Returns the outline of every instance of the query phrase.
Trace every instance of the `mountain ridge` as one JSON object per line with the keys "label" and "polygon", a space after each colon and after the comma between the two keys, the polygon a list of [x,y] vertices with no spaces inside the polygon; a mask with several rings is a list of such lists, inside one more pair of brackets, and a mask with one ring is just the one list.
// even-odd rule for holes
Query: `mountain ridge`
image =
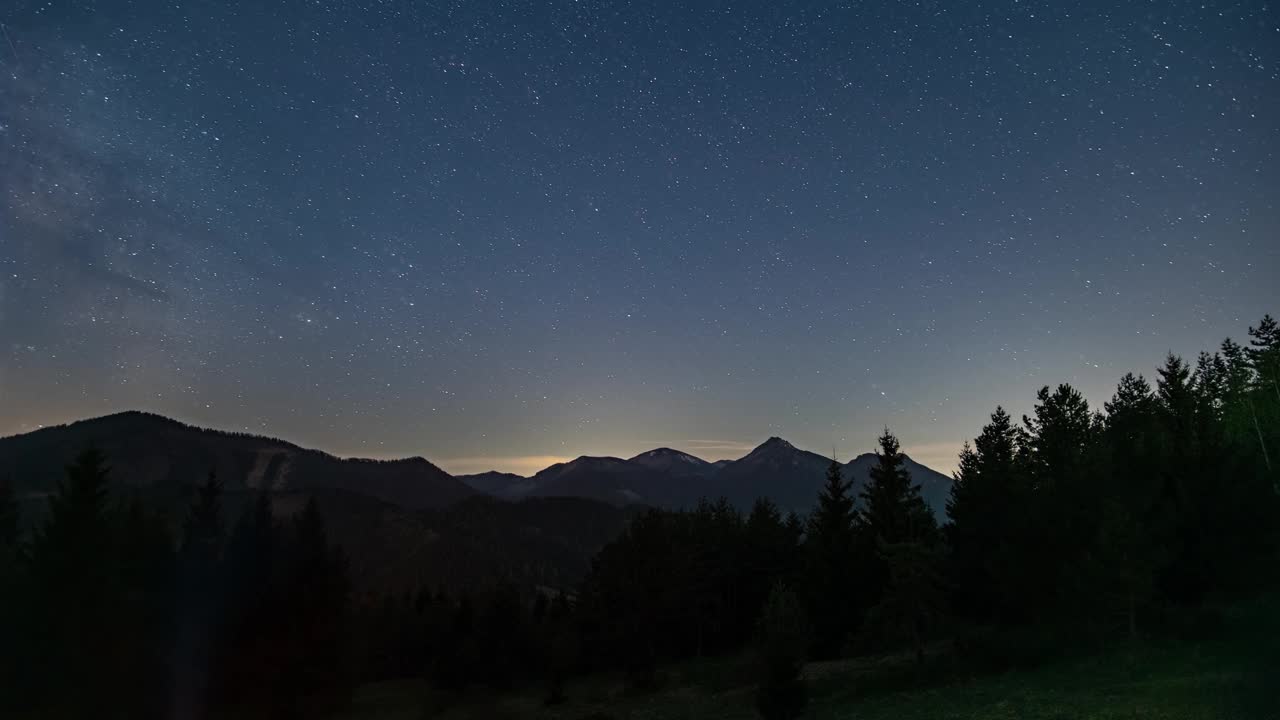
{"label": "mountain ridge", "polygon": [[[693,454],[662,446],[627,458],[586,455],[550,466],[530,476],[493,471],[453,476],[421,456],[385,460],[342,457],[270,436],[200,427],[151,412],[130,410],[0,438],[0,472],[15,476],[20,489],[47,491],[55,487],[63,466],[79,451],[95,443],[138,485],[193,487],[212,469],[241,489],[293,492],[324,488],[352,491],[410,509],[444,507],[479,493],[510,501],[541,497],[582,497],[620,506],[690,507],[700,499],[725,497],[745,512],[758,497],[767,497],[786,510],[809,512],[819,492],[832,459],[799,448],[781,437],[771,436],[740,458],[710,462]],[[903,455],[908,469],[934,513],[943,518],[951,479]],[[842,474],[853,483],[855,496],[866,484],[876,454],[863,453],[842,464]],[[22,454],[57,457],[55,462],[40,469],[22,461]]]}

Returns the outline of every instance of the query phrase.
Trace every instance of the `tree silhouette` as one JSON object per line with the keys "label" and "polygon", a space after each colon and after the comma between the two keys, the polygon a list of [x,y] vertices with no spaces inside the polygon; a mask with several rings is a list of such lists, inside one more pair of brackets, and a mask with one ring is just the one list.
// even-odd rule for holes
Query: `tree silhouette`
{"label": "tree silhouette", "polygon": [[788,720],[801,716],[807,703],[807,690],[801,676],[804,663],[809,631],[800,602],[794,593],[780,581],[773,586],[758,624],[759,646],[759,682],[756,695],[756,707],[761,717],[767,720]]}
{"label": "tree silhouette", "polygon": [[0,563],[9,553],[15,553],[18,545],[20,526],[20,511],[15,494],[12,481],[4,478],[0,478]]}
{"label": "tree silhouette", "polygon": [[1016,460],[1021,433],[1008,413],[998,406],[971,447],[966,443],[959,458],[959,466],[947,505],[949,523],[945,532],[951,548],[950,579],[954,586],[957,609],[965,616],[982,620],[1026,618],[1030,609],[1025,606],[1020,573],[1031,550],[1024,540],[1026,528],[1020,508],[1025,508],[1028,498],[1025,478]]}
{"label": "tree silhouette", "polygon": [[833,458],[827,472],[826,483],[818,498],[818,505],[810,516],[805,540],[806,572],[805,592],[809,614],[814,627],[812,652],[815,658],[824,659],[833,657],[841,651],[848,636],[859,621],[855,597],[855,571],[854,524],[856,516],[853,498],[850,494],[851,483],[843,479],[840,464]]}
{"label": "tree silhouette", "polygon": [[343,705],[350,699],[352,677],[347,665],[350,589],[346,556],[339,548],[330,544],[324,521],[315,498],[311,496],[303,510],[295,519],[284,590],[284,605],[292,616],[285,641],[285,655],[280,681],[287,704],[279,709],[286,714],[305,716]]}
{"label": "tree silhouette", "polygon": [[[107,512],[109,470],[101,453],[93,449],[82,452],[66,470],[66,476],[50,499],[46,518],[33,534],[28,553],[28,570],[32,585],[31,621],[27,628],[38,641],[27,645],[32,674],[28,691],[71,714],[93,713],[104,699],[114,697],[113,671],[118,665],[114,652],[115,615],[120,596],[119,581],[114,564],[113,534]],[[75,687],[76,693],[55,693],[53,683],[63,687]]]}
{"label": "tree silhouette", "polygon": [[924,661],[926,643],[936,631],[945,611],[946,597],[940,573],[941,557],[936,547],[925,538],[916,538],[895,543],[881,542],[877,550],[888,571],[888,580],[879,602],[869,614],[869,623],[882,641],[887,641],[890,645],[905,644],[913,651],[918,662]]}
{"label": "tree silhouette", "polygon": [[886,428],[878,440],[876,463],[870,470],[870,480],[860,495],[863,504],[859,519],[868,536],[879,542],[892,544],[917,539],[930,538],[936,529],[936,522],[921,495],[919,486],[913,483],[907,470],[898,439]]}

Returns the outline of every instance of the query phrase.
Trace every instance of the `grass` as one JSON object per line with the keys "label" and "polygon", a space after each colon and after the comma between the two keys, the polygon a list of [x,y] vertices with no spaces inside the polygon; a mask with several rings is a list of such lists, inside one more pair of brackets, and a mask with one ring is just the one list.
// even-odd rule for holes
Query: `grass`
{"label": "grass", "polygon": [[[814,720],[1004,720],[1280,720],[1280,597],[1230,609],[1223,630],[1210,639],[1152,644],[1130,644],[1088,657],[1047,664],[1041,667],[932,683],[921,679],[908,658],[895,657],[810,664],[805,670],[812,695],[808,717]],[[494,696],[476,692],[443,710],[429,715],[425,709],[430,697],[420,682],[390,683],[362,688],[349,720],[422,720],[428,716],[450,720],[530,718],[545,720],[644,720],[673,719],[745,720],[756,717],[744,658],[688,662],[666,670],[661,690],[647,694],[627,693],[619,677],[603,675],[580,679],[568,687],[570,702],[553,708],[542,707],[539,691]]]}

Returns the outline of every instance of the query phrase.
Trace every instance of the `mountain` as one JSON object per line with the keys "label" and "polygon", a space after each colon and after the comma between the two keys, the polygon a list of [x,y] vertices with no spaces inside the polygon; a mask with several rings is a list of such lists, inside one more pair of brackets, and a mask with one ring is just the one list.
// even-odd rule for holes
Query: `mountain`
{"label": "mountain", "polygon": [[664,447],[648,451],[630,458],[629,462],[655,471],[669,473],[675,475],[692,475],[703,476],[713,474],[717,469],[712,463],[687,453]]}
{"label": "mountain", "polygon": [[229,493],[264,488],[277,492],[298,492],[321,488],[346,490],[413,510],[446,506],[473,495],[477,492],[421,457],[387,461],[344,459],[273,438],[199,428],[151,413],[128,411],[0,439],[0,473],[13,477],[16,489],[29,498],[41,496],[56,487],[67,464],[85,448],[95,447],[107,456],[115,482],[144,493],[162,504],[181,504],[210,471],[215,471]]}
{"label": "mountain", "polygon": [[670,477],[665,473],[652,470],[640,464],[614,457],[602,457],[582,456],[572,461],[553,465],[535,474],[531,480],[530,496],[543,497],[582,497],[600,500],[617,505],[639,504],[666,505],[671,502],[669,483]]}
{"label": "mountain", "polygon": [[[778,437],[771,437],[742,458],[712,462],[669,448],[658,448],[628,458],[582,456],[570,462],[554,464],[529,478],[496,472],[461,477],[473,488],[506,500],[533,497],[584,497],[620,506],[639,504],[667,508],[692,507],[700,498],[715,499],[724,496],[745,513],[759,496],[769,498],[784,509],[808,514],[822,489],[831,460],[819,454],[803,450]],[[921,488],[922,496],[941,521],[952,479],[906,457],[905,465]],[[865,487],[876,455],[870,453],[859,456],[842,466],[842,475],[852,482],[854,496]]]}
{"label": "mountain", "polygon": [[517,474],[494,471],[489,471],[483,473],[453,476],[475,490],[498,498],[509,499],[521,497],[528,494],[532,487],[531,479]]}
{"label": "mountain", "polygon": [[[717,491],[745,512],[758,497],[767,497],[783,509],[805,514],[811,510],[824,484],[831,459],[812,452],[799,449],[779,437],[772,437],[742,458],[725,464],[713,477]],[[922,496],[940,520],[945,516],[945,503],[950,491],[951,479],[906,457],[905,466],[910,471],[913,482],[920,485]],[[842,466],[842,477],[853,482],[851,492],[856,496],[869,482],[869,469],[875,462],[875,454],[867,453]]]}
{"label": "mountain", "polygon": [[[297,513],[311,497],[317,500],[332,539],[348,554],[355,591],[361,594],[397,593],[422,587],[454,589],[503,582],[571,589],[584,576],[597,550],[619,533],[638,510],[581,498],[541,498],[505,503],[480,493],[421,458],[391,461],[347,460],[272,438],[197,428],[158,415],[126,412],[0,439],[0,477],[11,477],[24,504],[24,518],[29,527],[46,510],[46,496],[63,480],[64,468],[81,451],[94,446],[108,457],[113,498],[137,496],[165,514],[175,532],[188,511],[196,488],[213,468],[224,483],[222,505],[228,528],[250,506],[258,489],[271,490],[275,512],[282,520]],[[529,479],[490,473],[494,487]]]}
{"label": "mountain", "polygon": [[813,506],[824,481],[826,472],[831,460],[815,453],[799,449],[781,438],[771,437],[742,458],[727,463],[714,475],[716,489],[743,511],[748,510],[758,497],[768,497],[785,510],[807,513]]}

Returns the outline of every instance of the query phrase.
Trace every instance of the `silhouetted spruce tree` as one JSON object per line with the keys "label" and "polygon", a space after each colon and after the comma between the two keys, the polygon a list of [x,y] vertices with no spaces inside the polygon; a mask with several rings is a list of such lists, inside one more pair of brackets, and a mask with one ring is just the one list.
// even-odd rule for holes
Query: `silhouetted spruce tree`
{"label": "silhouetted spruce tree", "polygon": [[478,626],[479,655],[483,659],[484,673],[480,680],[491,687],[499,689],[509,689],[516,683],[519,673],[527,666],[530,659],[528,655],[529,647],[528,628],[520,595],[514,586],[503,584],[486,593],[486,605]]}
{"label": "silhouetted spruce tree", "polygon": [[1028,499],[1025,479],[1016,460],[1021,432],[1007,412],[998,406],[972,446],[966,444],[962,451],[947,506],[949,521],[945,532],[951,548],[949,578],[954,588],[956,608],[963,616],[983,621],[1027,619],[1028,611],[1024,598],[1022,568],[1031,549],[1026,542],[1025,507]]}
{"label": "silhouetted spruce tree", "polygon": [[287,715],[303,717],[313,714],[330,712],[350,701],[352,675],[348,664],[349,596],[350,590],[346,556],[340,548],[329,543],[324,521],[314,496],[295,519],[284,590],[284,605],[292,616],[286,641],[286,656],[281,672],[282,695],[289,700],[280,710]]}
{"label": "silhouetted spruce tree", "polygon": [[225,535],[221,508],[222,484],[211,471],[204,483],[198,488],[196,497],[184,521],[178,557],[179,584],[174,667],[176,672],[176,696],[183,705],[182,712],[198,716],[206,712],[212,700],[210,693],[210,680],[215,661],[215,640],[222,629],[219,625],[223,596],[220,572]]}
{"label": "silhouetted spruce tree", "polygon": [[577,661],[580,650],[571,606],[566,596],[560,592],[550,604],[543,627],[542,656],[542,664],[546,674],[547,694],[543,701],[547,705],[557,705],[567,700],[565,689],[566,682]]}
{"label": "silhouetted spruce tree", "polygon": [[1257,327],[1248,327],[1250,342],[1246,352],[1256,376],[1258,386],[1263,390],[1271,390],[1275,397],[1280,401],[1280,325],[1271,315],[1266,314]]}
{"label": "silhouetted spruce tree", "polygon": [[877,552],[888,570],[888,580],[877,604],[868,615],[868,626],[881,642],[891,645],[904,644],[913,651],[918,662],[924,662],[926,644],[937,633],[945,613],[946,595],[941,574],[941,554],[937,545],[923,536],[894,543],[880,541]]}
{"label": "silhouetted spruce tree", "polygon": [[1253,374],[1255,391],[1245,397],[1256,440],[1257,454],[1261,456],[1261,472],[1269,479],[1274,494],[1280,498],[1280,324],[1268,313],[1257,326],[1248,328],[1249,344],[1246,352]]}
{"label": "silhouetted spruce tree", "polygon": [[1075,614],[1079,608],[1078,601],[1089,589],[1080,585],[1078,572],[1097,530],[1100,479],[1092,466],[1099,428],[1083,396],[1069,385],[1061,384],[1052,392],[1045,386],[1038,393],[1032,416],[1024,418],[1025,432],[1021,437],[1018,462],[1026,469],[1030,488],[1028,505],[1023,509],[1032,519],[1025,539],[1037,552],[1020,570],[1026,581],[1027,602],[1034,608],[1054,609],[1060,613]]}
{"label": "silhouetted spruce tree", "polygon": [[115,705],[133,718],[166,718],[172,716],[174,617],[176,562],[173,541],[166,518],[146,507],[140,497],[134,496],[115,513],[118,554],[117,569],[123,593],[123,600],[114,621],[122,639],[115,684],[118,693]]}
{"label": "silhouetted spruce tree", "polygon": [[15,553],[18,546],[20,525],[20,511],[11,480],[0,478],[0,563],[10,553]]}
{"label": "silhouetted spruce tree", "polygon": [[805,650],[809,643],[809,630],[799,598],[779,580],[771,591],[758,623],[759,682],[756,695],[756,707],[761,717],[767,720],[789,720],[802,716],[809,696],[801,674],[805,660]]}
{"label": "silhouetted spruce tree", "polygon": [[120,597],[119,577],[115,567],[114,538],[108,512],[108,469],[103,455],[94,449],[82,452],[66,470],[66,476],[52,496],[46,516],[33,535],[26,558],[32,591],[28,622],[23,630],[31,633],[24,645],[28,652],[23,662],[29,670],[23,686],[47,715],[107,717],[124,712],[102,707],[103,700],[116,698],[112,670],[117,667],[115,623]]}
{"label": "silhouetted spruce tree", "polygon": [[744,593],[743,604],[753,617],[758,618],[773,585],[780,580],[792,584],[797,579],[798,565],[798,551],[803,529],[797,517],[794,524],[789,524],[775,504],[767,498],[760,498],[754,504],[744,524]]}
{"label": "silhouetted spruce tree", "polygon": [[284,662],[285,643],[281,618],[289,615],[282,603],[281,530],[275,519],[271,494],[265,489],[258,492],[252,505],[239,516],[227,541],[221,578],[225,595],[225,622],[216,646],[213,683],[216,704],[229,707],[262,707],[278,685],[278,674]]}
{"label": "silhouetted spruce tree", "polygon": [[1113,615],[1122,618],[1126,633],[1132,638],[1138,634],[1138,616],[1152,601],[1156,592],[1156,576],[1170,560],[1167,548],[1172,539],[1174,512],[1172,489],[1167,486],[1157,468],[1163,448],[1156,398],[1145,377],[1128,373],[1121,379],[1111,400],[1105,403],[1106,415],[1104,439],[1106,485],[1102,489],[1097,532],[1088,561],[1082,570],[1097,589],[1091,596],[1100,616],[1093,619],[1105,626]]}
{"label": "silhouetted spruce tree", "polygon": [[[858,518],[858,533],[862,539],[862,546],[871,553],[865,566],[863,592],[873,608],[880,604],[890,580],[889,558],[884,550],[903,543],[918,542],[929,546],[937,540],[936,520],[920,495],[919,486],[912,482],[896,437],[886,428],[878,440],[877,461],[870,470],[870,479],[860,494],[862,505]],[[863,636],[873,642],[885,639],[881,628],[869,627]]]}
{"label": "silhouetted spruce tree", "polygon": [[814,628],[812,654],[817,659],[828,659],[839,654],[851,632],[859,622],[855,593],[859,591],[854,582],[855,565],[854,526],[856,515],[853,498],[850,494],[851,483],[843,479],[840,464],[833,458],[827,472],[826,483],[819,496],[817,506],[810,516],[805,541],[805,595],[808,614]]}
{"label": "silhouetted spruce tree", "polygon": [[886,428],[878,440],[877,462],[870,470],[869,482],[860,494],[863,504],[859,517],[860,522],[871,538],[890,544],[918,539],[932,540],[936,529],[936,521],[921,496],[919,486],[913,483],[896,437]]}
{"label": "silhouetted spruce tree", "polygon": [[442,635],[440,652],[436,653],[433,674],[434,683],[443,690],[460,691],[472,684],[476,671],[475,608],[469,592],[463,591],[459,596],[456,604],[453,608],[446,632]]}
{"label": "silhouetted spruce tree", "polygon": [[18,675],[22,639],[19,633],[21,608],[19,593],[26,589],[25,579],[19,575],[19,509],[11,481],[0,478],[0,648],[9,648],[9,652],[0,652],[0,712],[11,712],[16,710],[20,694]]}

